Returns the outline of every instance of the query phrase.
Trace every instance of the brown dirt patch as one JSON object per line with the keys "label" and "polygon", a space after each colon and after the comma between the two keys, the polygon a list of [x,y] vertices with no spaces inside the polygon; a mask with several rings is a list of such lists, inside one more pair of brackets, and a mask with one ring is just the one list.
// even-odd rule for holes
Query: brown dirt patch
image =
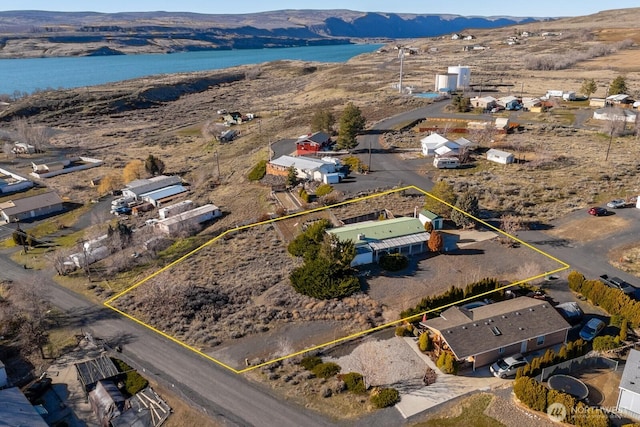
{"label": "brown dirt patch", "polygon": [[597,217],[588,216],[584,218],[578,219],[562,224],[546,233],[565,239],[578,242],[587,242],[603,238],[607,236],[620,232],[629,226],[629,221],[620,217],[613,216]]}
{"label": "brown dirt patch", "polygon": [[609,254],[609,261],[613,266],[631,274],[640,277],[640,247],[637,243],[634,243],[611,250]]}

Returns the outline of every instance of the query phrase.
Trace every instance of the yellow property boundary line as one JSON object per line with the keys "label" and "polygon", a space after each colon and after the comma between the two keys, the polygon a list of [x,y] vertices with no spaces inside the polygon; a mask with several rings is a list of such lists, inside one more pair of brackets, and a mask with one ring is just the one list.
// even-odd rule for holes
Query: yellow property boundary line
{"label": "yellow property boundary line", "polygon": [[[237,374],[241,374],[255,369],[339,343],[347,341],[396,325],[409,321],[430,313],[444,309],[457,304],[547,276],[569,269],[570,265],[513,236],[486,222],[471,215],[415,186],[408,186],[366,196],[281,217],[237,227],[226,231],[210,240],[121,292],[106,300],[103,304],[114,311],[183,347]],[[239,370],[234,368],[171,336],[133,316],[122,311],[112,305],[116,300],[181,262],[192,256],[201,250],[229,234],[235,233],[249,228],[325,210],[407,190],[415,190],[471,218],[486,227],[493,230],[558,263],[561,267],[504,286],[484,293],[466,298],[401,319],[321,344],[310,347],[299,351]]]}

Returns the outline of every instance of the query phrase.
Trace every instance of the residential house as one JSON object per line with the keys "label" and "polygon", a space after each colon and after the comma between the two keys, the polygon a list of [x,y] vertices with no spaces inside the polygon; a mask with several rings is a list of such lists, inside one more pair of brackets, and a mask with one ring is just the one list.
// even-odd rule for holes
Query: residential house
{"label": "residential house", "polygon": [[525,109],[530,109],[534,107],[540,106],[542,102],[539,98],[528,97],[524,97],[523,99],[522,97],[522,104]]}
{"label": "residential house", "polygon": [[162,208],[158,210],[158,215],[160,219],[165,219],[171,217],[189,210],[193,209],[194,207],[193,201],[189,200],[185,200],[169,206],[167,206]]}
{"label": "residential house", "polygon": [[603,98],[590,98],[589,101],[589,106],[592,107],[601,108],[606,106],[607,104],[607,100]]}
{"label": "residential house", "polygon": [[433,342],[437,351],[450,350],[457,360],[471,362],[474,368],[488,365],[503,357],[518,353],[527,353],[565,342],[571,327],[549,302],[527,297],[521,297],[470,309],[466,309],[455,306],[447,309],[438,317],[420,322],[421,326],[427,328],[433,336]]}
{"label": "residential house", "polygon": [[296,147],[296,154],[299,156],[307,155],[327,150],[331,147],[332,143],[330,135],[324,132],[315,132],[315,133],[299,136],[295,143]]}
{"label": "residential house", "polygon": [[435,150],[444,144],[451,141],[445,137],[437,133],[432,133],[426,137],[421,139],[422,154],[425,156],[431,156],[435,155]]}
{"label": "residential house", "polygon": [[616,408],[619,413],[640,421],[640,350],[631,349],[628,355],[619,385],[619,395]]}
{"label": "residential house", "polygon": [[138,200],[142,194],[144,194],[167,187],[181,184],[183,180],[178,176],[172,176],[161,175],[146,179],[137,179],[127,184],[122,190],[122,198],[131,198]]}
{"label": "residential house", "polygon": [[495,107],[497,104],[497,99],[491,96],[479,97],[477,96],[470,99],[471,105],[475,108],[489,109]]}
{"label": "residential house", "polygon": [[18,426],[41,427],[48,427],[48,425],[34,407],[20,390],[16,387],[0,390],[0,426]]}
{"label": "residential house", "polygon": [[457,142],[453,141],[447,141],[439,146],[439,147],[435,149],[435,154],[434,152],[435,157],[455,157],[459,155],[461,148]]}
{"label": "residential house", "polygon": [[456,139],[454,142],[459,145],[461,151],[462,150],[468,150],[472,149],[477,145],[474,142],[467,139],[463,137]]}
{"label": "residential house", "polygon": [[462,35],[457,33],[455,33],[451,36],[451,40],[458,40],[462,38]]}
{"label": "residential house", "polygon": [[200,207],[189,210],[168,218],[159,220],[153,224],[154,228],[167,235],[172,236],[184,231],[189,232],[200,228],[203,223],[222,216],[221,210],[216,206],[212,204],[207,204]]}
{"label": "residential house", "polygon": [[431,223],[433,230],[439,230],[443,228],[443,223],[444,219],[437,214],[425,209],[424,209],[419,213],[418,218],[424,227],[426,223]]}
{"label": "residential house", "polygon": [[628,106],[628,105],[633,103],[633,101],[630,97],[629,95],[623,94],[618,94],[614,95],[609,95],[606,99],[607,104],[620,106],[623,107]]}
{"label": "residential house", "polygon": [[297,157],[285,155],[269,162],[266,169],[267,174],[279,176],[287,176],[291,167],[295,169],[296,175],[299,179],[316,181],[328,183],[333,183],[338,182],[343,175],[340,171],[341,167],[339,160],[326,157],[321,159],[301,156]]}
{"label": "residential house", "polygon": [[55,214],[64,210],[64,204],[62,199],[54,191],[41,194],[0,203],[0,214],[6,223],[33,219],[39,217]]}
{"label": "residential house", "polygon": [[506,108],[509,104],[515,102],[513,101],[518,102],[518,98],[514,96],[507,96],[496,99],[496,103],[498,105]]}
{"label": "residential house", "polygon": [[515,158],[513,154],[508,152],[496,149],[489,149],[487,152],[487,160],[502,164],[510,164],[514,162]]}
{"label": "residential house", "polygon": [[597,120],[613,121],[629,123],[635,123],[638,113],[634,111],[629,109],[617,108],[604,108],[593,111],[593,118]]}
{"label": "residential house", "polygon": [[355,244],[356,256],[350,265],[354,266],[378,262],[382,255],[393,253],[401,253],[407,255],[415,255],[428,251],[427,243],[429,236],[420,220],[416,218],[406,217],[395,218],[377,221],[370,221],[352,224],[327,230],[327,233],[332,234],[342,241],[351,240]]}

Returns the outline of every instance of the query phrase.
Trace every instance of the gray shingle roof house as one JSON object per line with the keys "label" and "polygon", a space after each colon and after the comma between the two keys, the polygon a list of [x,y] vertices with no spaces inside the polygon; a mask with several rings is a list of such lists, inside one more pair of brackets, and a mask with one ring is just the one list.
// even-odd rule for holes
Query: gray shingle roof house
{"label": "gray shingle roof house", "polygon": [[640,351],[631,349],[627,359],[619,386],[619,395],[617,405],[617,410],[627,416],[640,420]]}
{"label": "gray shingle roof house", "polygon": [[526,353],[561,343],[566,341],[570,326],[551,304],[545,301],[527,297],[516,298],[467,310],[459,307],[452,307],[446,310],[438,317],[419,323],[434,334],[434,344],[440,349],[450,350],[459,361],[473,361],[473,368],[487,365],[502,357],[518,353]]}
{"label": "gray shingle roof house", "polygon": [[5,426],[19,426],[42,427],[47,427],[48,425],[17,386],[9,389],[0,390],[0,416],[0,425]]}
{"label": "gray shingle roof house", "polygon": [[42,194],[8,201],[0,204],[0,213],[5,222],[12,222],[25,220],[60,212],[64,210],[63,200],[54,192],[48,192]]}

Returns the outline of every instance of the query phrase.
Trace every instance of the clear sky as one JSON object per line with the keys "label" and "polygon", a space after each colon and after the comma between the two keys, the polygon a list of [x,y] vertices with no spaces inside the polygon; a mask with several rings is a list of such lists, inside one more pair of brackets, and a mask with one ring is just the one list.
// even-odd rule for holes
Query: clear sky
{"label": "clear sky", "polygon": [[442,0],[438,1],[422,0],[385,1],[381,0],[270,0],[241,0],[237,1],[209,0],[115,0],[103,1],[53,0],[2,0],[0,10],[90,11],[103,12],[144,11],[178,11],[219,14],[232,14],[289,9],[348,9],[358,11],[427,14],[444,14],[492,16],[498,15],[507,16],[525,16],[548,17],[588,15],[602,10],[640,7],[639,0],[612,0],[608,1],[590,0],[482,0]]}

